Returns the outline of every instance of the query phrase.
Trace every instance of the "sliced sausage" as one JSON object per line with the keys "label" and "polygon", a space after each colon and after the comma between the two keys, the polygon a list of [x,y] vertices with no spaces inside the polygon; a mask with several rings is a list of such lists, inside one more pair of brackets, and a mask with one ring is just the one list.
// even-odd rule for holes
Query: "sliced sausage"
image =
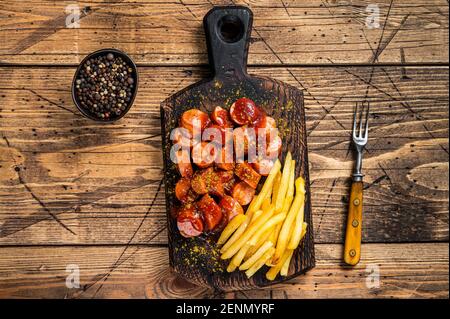
{"label": "sliced sausage", "polygon": [[260,110],[252,100],[247,98],[240,98],[234,102],[230,108],[230,114],[231,118],[236,124],[241,125],[251,124],[255,122],[260,114]]}
{"label": "sliced sausage", "polygon": [[178,150],[176,154],[175,153],[177,163],[177,167],[181,176],[184,177],[189,177],[193,175],[193,170],[190,159],[189,152],[181,149],[179,150]]}
{"label": "sliced sausage", "polygon": [[[234,168],[233,155],[231,152],[230,157],[232,158],[228,159],[226,156],[227,148],[222,148],[221,152],[221,155],[217,157],[216,162],[217,166],[221,169],[226,170],[233,170]],[[219,159],[220,157],[220,161]]]}
{"label": "sliced sausage", "polygon": [[192,188],[197,194],[202,195],[207,193],[208,191],[206,183],[206,179],[205,181],[203,174],[204,175],[205,170],[199,170],[195,172],[192,178],[191,185]]}
{"label": "sliced sausage", "polygon": [[242,156],[242,154],[247,154],[249,149],[252,148],[256,151],[256,145],[257,140],[254,128],[250,128],[246,126],[235,128],[233,132],[233,137],[235,152],[237,156]]}
{"label": "sliced sausage", "polygon": [[175,194],[178,200],[183,201],[184,201],[187,196],[189,191],[191,188],[191,184],[190,179],[186,178],[181,178],[177,183],[175,187]]}
{"label": "sliced sausage", "polygon": [[220,177],[224,188],[224,192],[228,194],[231,194],[231,191],[233,187],[236,182],[235,175],[234,177],[234,172],[231,170],[227,171],[219,171],[218,173]]}
{"label": "sliced sausage", "polygon": [[198,125],[197,130],[198,130],[200,134],[210,123],[210,119],[208,115],[208,114],[197,109],[191,109],[189,110],[184,112],[181,117],[180,124],[180,125],[188,130],[192,135],[194,138],[194,125]]}
{"label": "sliced sausage", "polygon": [[272,159],[278,157],[281,151],[282,145],[282,141],[278,134],[276,136],[272,137],[270,141],[268,142],[266,150],[267,156]]}
{"label": "sliced sausage", "polygon": [[191,182],[191,187],[197,194],[202,195],[208,193],[219,196],[224,196],[224,189],[223,184],[221,180],[221,176],[211,167],[197,171],[194,175]]}
{"label": "sliced sausage", "polygon": [[268,116],[263,112],[261,112],[261,115],[257,121],[254,125],[256,132],[257,136],[262,133],[266,135],[267,140],[269,139],[270,135],[275,128],[276,130],[276,123],[275,119],[269,116]]}
{"label": "sliced sausage", "polygon": [[216,143],[221,146],[223,146],[225,142],[225,128],[220,126],[216,124],[210,124],[204,131],[202,135],[202,139],[205,141],[211,141]]}
{"label": "sliced sausage", "polygon": [[180,209],[177,219],[177,226],[182,236],[187,237],[192,237],[199,236],[203,231],[204,226],[202,219],[200,215],[193,206],[189,206]]}
{"label": "sliced sausage", "polygon": [[224,189],[223,184],[221,180],[221,176],[216,171],[212,170],[211,170],[206,174],[204,174],[204,179],[206,180],[207,190],[208,188],[208,193],[214,195],[221,197],[224,195]]}
{"label": "sliced sausage", "polygon": [[261,175],[266,176],[269,174],[276,160],[272,159],[266,157],[262,158],[257,157],[254,163],[251,163],[252,167]]}
{"label": "sliced sausage", "polygon": [[212,121],[216,124],[222,127],[229,128],[233,127],[233,123],[227,110],[226,110],[219,106],[216,106],[214,110],[211,115]]}
{"label": "sliced sausage", "polygon": [[226,212],[228,220],[229,221],[231,221],[236,215],[245,213],[241,205],[233,197],[225,195],[221,200],[218,205],[222,208],[222,210]]}
{"label": "sliced sausage", "polygon": [[223,216],[220,206],[218,205],[210,195],[206,194],[197,202],[197,206],[202,213],[206,226],[206,230],[213,231],[215,227],[219,224]]}
{"label": "sliced sausage", "polygon": [[225,193],[230,195],[232,194],[232,190],[234,186],[238,181],[233,175],[233,178],[227,182],[223,183],[224,191]]}
{"label": "sliced sausage", "polygon": [[275,119],[271,117],[266,115],[266,113],[262,110],[260,110],[260,113],[258,118],[253,125],[254,127],[259,128],[276,128],[276,123]]}
{"label": "sliced sausage", "polygon": [[189,131],[188,131],[184,128],[179,127],[175,129],[174,129],[171,134],[171,139],[173,140],[174,144],[177,144],[184,148],[188,148],[192,147],[193,143],[191,135]]}
{"label": "sliced sausage", "polygon": [[181,178],[177,183],[175,187],[175,194],[178,200],[185,204],[189,203],[193,203],[197,198],[198,197],[197,193],[192,190],[191,185],[191,179],[187,178]]}
{"label": "sliced sausage", "polygon": [[217,146],[212,143],[205,142],[201,142],[193,146],[192,153],[192,157],[193,161],[197,166],[201,168],[205,168],[211,166],[216,159],[216,153],[217,155],[216,148]]}
{"label": "sliced sausage", "polygon": [[225,170],[221,171],[218,171],[217,173],[219,176],[222,183],[226,183],[233,179],[234,175],[234,172],[230,170]]}
{"label": "sliced sausage", "polygon": [[261,177],[261,175],[256,172],[251,165],[245,162],[243,163],[238,163],[236,166],[235,173],[241,180],[245,182],[251,187],[255,190],[257,186]]}
{"label": "sliced sausage", "polygon": [[232,191],[232,197],[237,200],[240,205],[243,206],[248,205],[251,201],[252,200],[255,193],[255,190],[246,183],[242,181],[234,185]]}

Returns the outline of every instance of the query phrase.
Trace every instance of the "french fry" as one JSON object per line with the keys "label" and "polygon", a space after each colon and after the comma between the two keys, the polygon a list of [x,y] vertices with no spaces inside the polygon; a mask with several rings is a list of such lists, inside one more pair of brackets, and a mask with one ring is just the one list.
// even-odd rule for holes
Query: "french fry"
{"label": "french fry", "polygon": [[[289,196],[287,198],[286,196],[283,206],[283,208],[281,213],[287,215],[293,199],[293,197]],[[272,235],[270,239],[273,243],[276,243],[279,235],[280,229],[281,231],[282,224],[278,224],[275,226],[275,230],[272,234]]]}
{"label": "french fry", "polygon": [[[235,255],[240,249],[251,237],[274,213],[274,207],[271,205],[270,209],[267,212],[262,214],[255,222],[251,224],[237,240],[231,244],[229,248],[225,250],[221,256],[222,259],[228,259]],[[233,238],[234,234],[232,237]]]}
{"label": "french fry", "polygon": [[285,251],[288,253],[288,256],[286,260],[282,266],[280,271],[280,275],[283,276],[287,276],[289,268],[290,263],[293,253],[294,250],[289,250],[289,249]]}
{"label": "french fry", "polygon": [[273,247],[273,243],[269,241],[266,241],[262,246],[258,248],[254,254],[241,265],[240,264],[239,270],[246,270],[250,268],[264,253],[272,247]]}
{"label": "french fry", "polygon": [[242,214],[238,214],[229,222],[223,230],[217,242],[218,246],[224,244],[227,240],[238,228],[248,217],[248,216]]}
{"label": "french fry", "polygon": [[287,197],[291,196],[293,199],[294,195],[295,171],[296,161],[292,159],[291,163],[289,180],[288,181],[288,186],[286,196]]}
{"label": "french fry", "polygon": [[259,210],[254,213],[253,214],[250,221],[250,225],[256,221],[263,213],[263,210]]}
{"label": "french fry", "polygon": [[231,261],[236,267],[239,267],[242,262],[242,261],[250,247],[252,246],[247,242],[241,248],[233,257]]}
{"label": "french fry", "polygon": [[[290,173],[287,191],[285,201],[284,199],[283,207],[281,213],[285,213],[287,215],[288,212],[292,202],[294,195],[295,170],[296,163],[295,160],[292,160]],[[278,224],[275,229],[270,239],[272,242],[276,243],[280,231],[282,226],[282,224]]]}
{"label": "french fry", "polygon": [[247,210],[246,214],[253,212],[251,211],[256,211],[260,209],[263,201],[267,196],[267,195],[272,188],[274,180],[276,175],[279,171],[281,167],[281,162],[277,159],[274,164],[268,176],[267,177],[259,194],[254,197]]}
{"label": "french fry", "polygon": [[255,211],[257,210],[250,210],[249,208],[253,207],[255,204],[256,200],[258,196],[256,195],[254,196],[253,197],[245,213],[247,215],[248,215],[254,212]]}
{"label": "french fry", "polygon": [[230,262],[226,270],[228,271],[226,272],[233,272],[237,267],[231,262]]}
{"label": "french fry", "polygon": [[250,223],[253,214],[251,213],[248,215],[246,215],[247,217],[241,224],[233,234],[226,242],[222,247],[220,250],[221,253],[225,252],[236,240],[238,240],[245,231]]}
{"label": "french fry", "polygon": [[275,250],[273,247],[271,248],[263,254],[263,256],[252,265],[245,273],[248,278],[249,278],[255,274],[266,262],[268,260],[271,258]]}
{"label": "french fry", "polygon": [[270,268],[268,272],[266,274],[266,278],[271,281],[275,279],[277,275],[280,271],[284,263],[285,263],[289,256],[289,251],[285,251],[276,265]]}
{"label": "french fry", "polygon": [[279,229],[281,229],[282,223],[280,223],[276,225],[274,229],[271,233],[270,238],[268,240],[274,243],[278,242],[277,241],[278,233],[279,233]]}
{"label": "french fry", "polygon": [[[291,251],[290,255],[283,265],[280,271],[280,275],[283,276],[287,276],[288,270],[289,270],[289,266],[294,250],[295,249],[289,249],[289,246],[287,251]],[[307,228],[307,223],[303,223],[302,226],[302,228],[300,240],[305,236]],[[291,235],[294,230],[292,226],[291,231]]]}
{"label": "french fry", "polygon": [[270,189],[269,187],[269,190],[266,196],[266,199],[268,199],[270,203],[271,201],[271,197],[273,193],[273,185]]}
{"label": "french fry", "polygon": [[289,151],[286,156],[281,178],[280,184],[275,201],[275,209],[276,213],[282,212],[281,211],[283,207],[284,199],[286,196],[290,174],[290,169],[292,162],[291,158],[292,158],[291,154]]}
{"label": "french fry", "polygon": [[256,244],[261,235],[267,230],[272,228],[283,221],[285,217],[285,215],[281,214],[277,214],[269,219],[266,223],[259,228],[251,238],[249,242],[251,246],[257,245]]}
{"label": "french fry", "polygon": [[295,180],[296,192],[294,199],[287,215],[284,221],[282,226],[277,240],[276,249],[272,262],[275,264],[278,264],[280,259],[283,255],[285,251],[289,241],[289,234],[291,230],[292,225],[301,205],[303,196],[300,189],[302,187],[303,179],[300,177]]}
{"label": "french fry", "polygon": [[265,198],[263,201],[262,205],[262,209],[264,210],[268,210],[266,209],[270,206],[268,205],[271,205],[270,198]]}
{"label": "french fry", "polygon": [[296,190],[296,196],[297,198],[297,194],[301,199],[301,201],[300,206],[295,217],[294,228],[293,234],[290,238],[288,245],[288,249],[296,249],[299,244],[301,238],[302,228],[304,217],[305,192],[305,182],[303,178],[301,178],[300,181],[299,186]]}
{"label": "french fry", "polygon": [[264,232],[260,237],[255,245],[251,246],[246,255],[246,259],[247,259],[253,255],[265,242],[270,241],[275,245],[276,242],[270,240],[271,237],[273,232],[275,231],[275,228],[271,229],[269,229]]}
{"label": "french fry", "polygon": [[273,186],[272,197],[271,203],[274,204],[277,196],[280,185],[281,177],[281,173],[282,172],[278,171],[275,177]]}

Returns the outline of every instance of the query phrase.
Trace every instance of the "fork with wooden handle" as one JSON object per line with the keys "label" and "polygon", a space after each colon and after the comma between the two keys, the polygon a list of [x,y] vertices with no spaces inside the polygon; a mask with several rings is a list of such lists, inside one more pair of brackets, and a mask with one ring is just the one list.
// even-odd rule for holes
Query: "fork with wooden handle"
{"label": "fork with wooden handle", "polygon": [[[352,182],[346,231],[344,253],[344,262],[350,265],[355,265],[359,262],[361,253],[362,221],[363,191],[363,176],[361,172],[362,164],[362,153],[368,140],[368,131],[369,109],[370,106],[368,102],[364,103],[355,104],[352,137],[353,143],[357,152],[356,163],[353,175],[352,176]],[[359,126],[359,132],[357,132],[357,126]],[[359,125],[356,124],[359,120]],[[363,127],[363,122],[365,123]]]}

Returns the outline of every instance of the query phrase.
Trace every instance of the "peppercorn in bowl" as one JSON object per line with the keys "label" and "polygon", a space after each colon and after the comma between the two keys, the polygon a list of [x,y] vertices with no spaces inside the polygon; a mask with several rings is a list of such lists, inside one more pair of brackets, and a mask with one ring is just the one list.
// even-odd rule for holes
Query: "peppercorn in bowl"
{"label": "peppercorn in bowl", "polygon": [[81,113],[88,118],[97,121],[106,122],[110,122],[118,120],[126,114],[132,106],[137,92],[138,82],[138,75],[136,66],[132,59],[125,53],[116,49],[103,49],[92,53],[85,57],[80,64],[75,73],[72,84],[72,97],[75,104]]}

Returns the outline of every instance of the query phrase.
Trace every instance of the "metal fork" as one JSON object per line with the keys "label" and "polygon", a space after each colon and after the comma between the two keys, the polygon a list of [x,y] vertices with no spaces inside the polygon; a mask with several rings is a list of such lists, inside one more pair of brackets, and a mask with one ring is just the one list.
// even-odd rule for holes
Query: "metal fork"
{"label": "metal fork", "polygon": [[352,182],[346,231],[344,253],[344,262],[350,265],[355,265],[359,262],[361,253],[361,235],[363,192],[363,176],[361,172],[362,164],[362,154],[368,140],[368,132],[369,112],[370,106],[369,102],[360,102],[355,105],[353,124],[352,137],[353,144],[356,150],[356,162],[352,178]]}

